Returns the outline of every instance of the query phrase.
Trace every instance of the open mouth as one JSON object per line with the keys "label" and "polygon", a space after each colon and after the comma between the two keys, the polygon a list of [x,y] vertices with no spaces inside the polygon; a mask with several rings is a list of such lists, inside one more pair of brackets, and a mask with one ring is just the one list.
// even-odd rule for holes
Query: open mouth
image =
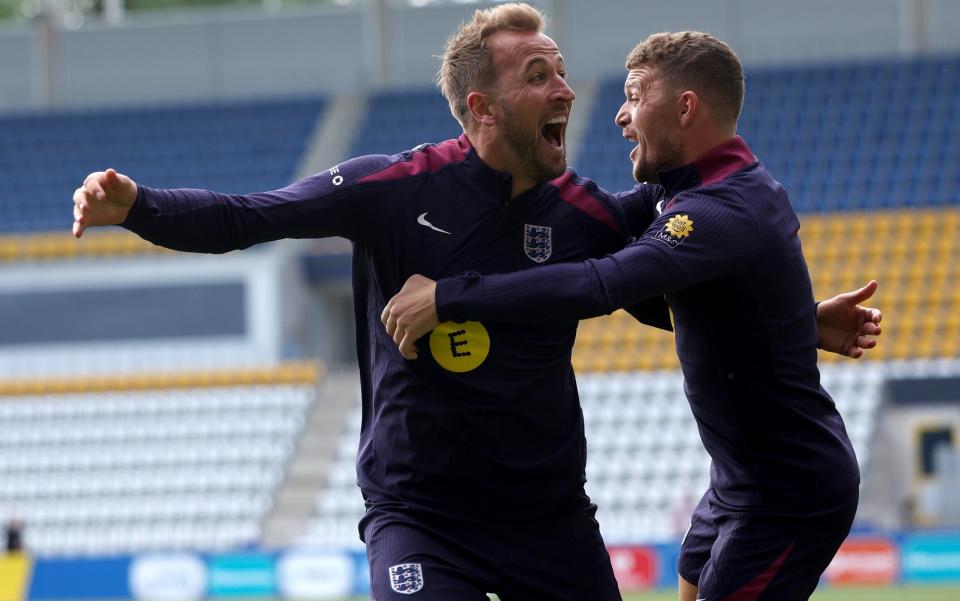
{"label": "open mouth", "polygon": [[639,138],[631,135],[624,134],[624,137],[627,142],[634,143],[630,150],[629,157],[632,162],[635,162],[640,151],[640,142]]}
{"label": "open mouth", "polygon": [[556,148],[562,148],[563,146],[565,128],[567,121],[567,117],[563,115],[559,115],[549,119],[541,130],[541,134],[547,141],[550,145]]}

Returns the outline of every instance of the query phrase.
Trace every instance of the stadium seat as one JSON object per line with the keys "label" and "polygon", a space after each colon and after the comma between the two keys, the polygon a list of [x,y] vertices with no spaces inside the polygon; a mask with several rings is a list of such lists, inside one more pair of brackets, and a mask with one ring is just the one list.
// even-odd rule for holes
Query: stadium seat
{"label": "stadium seat", "polygon": [[[447,102],[437,90],[431,87],[426,89],[396,90],[377,92],[370,96],[366,113],[354,137],[350,156],[360,156],[370,154],[394,154],[423,143],[434,143],[458,136],[462,133],[462,128],[452,116]],[[405,110],[397,110],[397,106],[403,106]]]}
{"label": "stadium seat", "polygon": [[229,101],[168,106],[92,109],[0,115],[0,128],[4,133],[4,142],[0,142],[0,164],[5,166],[5,193],[0,193],[0,234],[70,230],[69,202],[73,191],[88,173],[111,166],[134,177],[141,184],[156,187],[189,187],[210,188],[230,194],[281,188],[292,181],[309,136],[326,103],[323,96],[250,101]]}
{"label": "stadium seat", "polygon": [[177,549],[218,550],[236,549],[256,542],[265,517],[316,391],[312,384],[266,384],[66,393],[22,397],[0,396],[0,420],[6,425],[0,432],[0,522],[15,516],[28,523],[27,546],[38,555],[93,554]]}
{"label": "stadium seat", "polygon": [[[960,56],[936,56],[792,67],[771,67],[746,71],[747,93],[739,130],[757,154],[789,192],[798,212],[828,212],[889,207],[957,205],[957,186],[941,188],[935,184],[939,174],[960,174],[960,159],[957,155],[958,113],[952,96],[937,91],[956,91]],[[633,186],[626,163],[628,148],[610,118],[622,101],[622,75],[601,82],[583,145],[573,164],[578,171],[597,180],[600,185],[613,191]],[[861,184],[868,179],[884,182],[876,191]],[[882,95],[883,103],[872,101]]]}

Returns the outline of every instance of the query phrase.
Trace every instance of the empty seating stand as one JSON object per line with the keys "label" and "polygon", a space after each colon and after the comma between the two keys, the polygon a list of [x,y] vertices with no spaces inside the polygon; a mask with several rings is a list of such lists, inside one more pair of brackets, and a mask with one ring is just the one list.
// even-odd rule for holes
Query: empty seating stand
{"label": "empty seating stand", "polygon": [[[960,94],[960,55],[826,65],[746,69],[746,101],[738,130],[777,180],[785,185],[798,212],[826,212],[912,206],[960,205],[960,107],[955,100]],[[627,156],[632,145],[621,138],[612,117],[623,100],[622,74],[602,82],[580,155],[574,160],[577,169],[610,190],[622,190],[633,186]]]}
{"label": "empty seating stand", "polygon": [[328,469],[326,483],[317,496],[313,516],[307,526],[303,535],[296,541],[298,545],[313,547],[334,547],[363,548],[357,534],[357,525],[365,510],[362,497],[356,483],[356,462],[361,423],[361,408],[359,394],[338,438],[336,457]]}
{"label": "empty seating stand", "polygon": [[4,189],[0,194],[0,233],[69,230],[72,219],[70,208],[72,193],[88,173],[112,167],[130,175],[140,183],[152,187],[208,188],[231,194],[276,189],[292,182],[309,136],[326,103],[322,97],[250,101],[29,113],[0,116],[0,170],[4,175]]}
{"label": "empty seating stand", "polygon": [[420,88],[408,90],[394,90],[375,93],[370,96],[367,112],[354,138],[350,156],[359,156],[369,154],[394,154],[414,147],[422,143],[437,143],[460,135],[463,130],[451,114],[447,102],[435,88]]}
{"label": "empty seating stand", "polygon": [[44,555],[105,554],[136,551],[181,549],[220,550],[240,548],[258,543],[262,521],[270,507],[308,408],[315,398],[315,385],[308,382],[224,382],[213,379],[166,377],[167,387],[156,387],[158,380],[128,378],[129,389],[55,392],[0,397],[0,522],[16,516],[27,524],[26,543],[33,553]]}

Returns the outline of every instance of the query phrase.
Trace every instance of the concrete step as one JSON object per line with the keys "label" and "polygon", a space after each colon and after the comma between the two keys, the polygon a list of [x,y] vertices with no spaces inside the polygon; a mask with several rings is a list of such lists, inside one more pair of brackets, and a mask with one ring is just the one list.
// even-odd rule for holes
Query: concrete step
{"label": "concrete step", "polygon": [[317,398],[309,411],[294,452],[287,465],[284,481],[275,495],[272,509],[264,520],[262,544],[267,548],[287,547],[304,533],[309,521],[315,510],[316,499],[326,483],[328,469],[336,457],[338,441],[357,397],[359,389],[359,375],[354,371],[337,373],[330,373],[319,386]]}

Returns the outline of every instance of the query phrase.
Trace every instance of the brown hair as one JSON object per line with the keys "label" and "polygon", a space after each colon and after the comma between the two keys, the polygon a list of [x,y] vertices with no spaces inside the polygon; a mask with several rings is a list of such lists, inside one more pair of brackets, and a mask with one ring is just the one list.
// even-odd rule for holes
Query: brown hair
{"label": "brown hair", "polygon": [[680,32],[652,34],[632,50],[627,57],[626,66],[627,70],[647,66],[654,68],[671,83],[691,89],[708,102],[718,120],[725,122],[736,122],[742,109],[744,94],[744,78],[742,66],[736,54],[727,44],[707,33],[691,31]]}
{"label": "brown hair", "polygon": [[544,17],[542,13],[528,4],[518,3],[508,3],[476,11],[470,21],[462,23],[457,32],[448,39],[437,78],[437,83],[448,102],[452,113],[464,129],[468,130],[470,124],[466,99],[470,92],[490,85],[495,78],[492,57],[486,46],[486,39],[495,33],[504,30],[542,32],[544,27]]}

